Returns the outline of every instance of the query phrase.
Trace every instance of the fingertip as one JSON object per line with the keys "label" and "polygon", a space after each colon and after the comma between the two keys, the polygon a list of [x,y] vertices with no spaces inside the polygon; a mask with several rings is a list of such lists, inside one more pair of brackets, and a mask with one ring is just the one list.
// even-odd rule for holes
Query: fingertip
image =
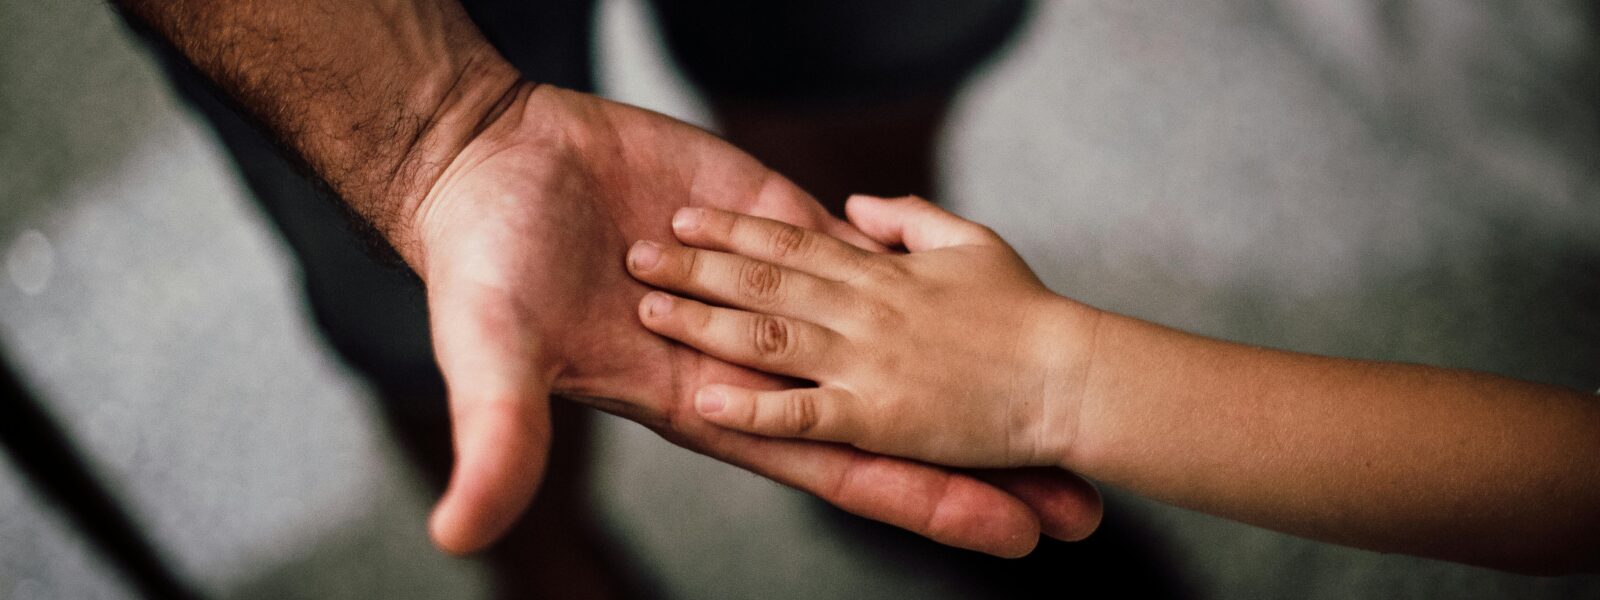
{"label": "fingertip", "polygon": [[1036,532],[1032,534],[1019,533],[997,546],[996,551],[992,553],[996,557],[1008,559],[1018,559],[1026,557],[1036,549],[1040,541],[1041,536]]}
{"label": "fingertip", "polygon": [[677,210],[671,222],[674,232],[681,235],[693,233],[699,230],[706,219],[706,209],[694,207],[684,207]]}
{"label": "fingertip", "polygon": [[720,427],[751,433],[761,433],[754,428],[751,419],[753,415],[752,391],[728,385],[712,384],[704,387],[697,391],[694,398],[695,411],[704,419]]}
{"label": "fingertip", "polygon": [[1046,525],[1045,533],[1055,539],[1070,542],[1081,541],[1088,538],[1097,530],[1103,520],[1104,512],[1098,491],[1090,488],[1094,499],[1092,503],[1087,503],[1081,511],[1075,513],[1077,518],[1049,518],[1043,519]]}
{"label": "fingertip", "polygon": [[445,493],[430,516],[428,523],[429,536],[436,548],[452,556],[463,557],[477,552],[483,549],[510,527],[519,511],[512,513],[510,517],[498,514],[491,504],[471,497],[480,494],[463,488],[471,487],[468,482],[463,482],[459,465]]}
{"label": "fingertip", "polygon": [[983,477],[1025,503],[1038,518],[1043,534],[1062,541],[1080,541],[1090,536],[1099,526],[1103,518],[1104,509],[1102,496],[1092,483],[1070,472],[1052,468],[1027,468],[984,472]]}
{"label": "fingertip", "polygon": [[671,295],[658,291],[650,291],[642,297],[639,304],[639,315],[642,321],[648,326],[654,323],[659,323],[673,310],[674,300]]}
{"label": "fingertip", "polygon": [[[1018,558],[1028,555],[1038,544],[1042,532],[1038,516],[1028,510],[1024,509],[1011,515],[1009,529],[1012,533],[997,545],[991,553],[997,556],[1008,558]],[[1001,518],[1000,522],[1004,523],[1005,519]]]}
{"label": "fingertip", "polygon": [[1071,542],[1084,540],[1094,533],[1101,524],[1104,514],[1103,500],[1097,488],[1086,480],[1078,479],[1068,485],[1068,491],[1055,493],[1052,497],[1042,499],[1034,509],[1039,512],[1044,534],[1056,539]]}
{"label": "fingertip", "polygon": [[887,247],[901,246],[901,240],[897,230],[890,219],[886,219],[882,209],[885,200],[879,197],[857,194],[848,198],[845,207],[845,212],[848,222],[874,243]]}
{"label": "fingertip", "polygon": [[1029,554],[1037,546],[1041,532],[1041,523],[1038,515],[1018,498],[976,479],[958,476],[947,485],[944,498],[937,511],[929,521],[927,535],[937,541],[1004,558],[1017,558]]}
{"label": "fingertip", "polygon": [[428,523],[429,537],[436,548],[447,554],[458,557],[465,557],[481,549],[485,544],[465,533],[466,529],[460,524],[459,510],[454,508],[454,504],[448,497],[439,503],[430,516]]}
{"label": "fingertip", "polygon": [[720,416],[723,412],[728,400],[728,393],[724,386],[713,385],[704,387],[696,393],[694,402],[696,410],[703,416],[714,418]]}
{"label": "fingertip", "polygon": [[655,268],[659,263],[663,248],[661,244],[648,240],[638,240],[633,244],[628,253],[626,262],[629,270],[635,273],[647,272]]}
{"label": "fingertip", "polygon": [[535,496],[543,476],[550,432],[546,406],[528,404],[515,397],[474,396],[474,401],[453,397],[452,416],[456,457],[446,490],[429,519],[428,528],[433,543],[442,551],[457,556],[479,551],[504,534],[520,517]]}
{"label": "fingertip", "polygon": [[1102,513],[1096,513],[1091,520],[1084,521],[1076,526],[1052,530],[1048,535],[1054,539],[1067,542],[1078,542],[1087,539],[1099,528]]}

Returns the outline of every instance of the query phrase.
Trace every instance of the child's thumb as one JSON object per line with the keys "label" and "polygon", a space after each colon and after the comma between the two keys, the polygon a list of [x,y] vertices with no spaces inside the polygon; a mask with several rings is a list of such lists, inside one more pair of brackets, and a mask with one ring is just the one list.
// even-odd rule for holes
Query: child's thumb
{"label": "child's thumb", "polygon": [[991,230],[979,224],[963,219],[916,196],[888,199],[864,195],[854,195],[848,199],[845,209],[851,223],[874,240],[887,246],[899,246],[914,252],[961,245],[984,245],[1000,243],[1000,238]]}

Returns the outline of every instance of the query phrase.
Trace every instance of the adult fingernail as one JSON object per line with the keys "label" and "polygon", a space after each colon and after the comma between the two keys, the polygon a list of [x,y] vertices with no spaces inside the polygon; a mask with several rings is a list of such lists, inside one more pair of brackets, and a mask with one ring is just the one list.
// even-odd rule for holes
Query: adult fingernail
{"label": "adult fingernail", "polygon": [[686,208],[678,210],[673,219],[672,225],[675,230],[681,232],[692,232],[699,228],[704,219],[704,210],[697,208]]}
{"label": "adult fingernail", "polygon": [[696,407],[699,412],[703,414],[714,414],[722,411],[726,404],[726,399],[725,395],[722,391],[715,389],[703,389],[697,393],[696,402]]}
{"label": "adult fingernail", "polygon": [[630,265],[636,270],[648,270],[653,268],[658,264],[661,254],[661,245],[655,242],[645,240],[641,240],[634,245],[629,254]]}
{"label": "adult fingernail", "polygon": [[670,298],[665,294],[658,292],[651,292],[645,300],[647,313],[652,317],[660,317],[665,315],[670,312],[672,303]]}

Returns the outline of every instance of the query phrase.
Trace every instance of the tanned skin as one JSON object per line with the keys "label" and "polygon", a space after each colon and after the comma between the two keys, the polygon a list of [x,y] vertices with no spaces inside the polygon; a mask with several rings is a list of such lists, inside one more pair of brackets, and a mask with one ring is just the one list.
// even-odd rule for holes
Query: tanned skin
{"label": "tanned skin", "polygon": [[691,409],[693,391],[712,383],[776,390],[784,380],[712,358],[649,333],[638,321],[633,308],[647,289],[627,276],[620,258],[633,239],[671,240],[667,219],[681,206],[704,206],[755,214],[819,231],[876,251],[883,248],[826,212],[804,191],[715,136],[660,115],[523,79],[485,40],[458,4],[449,0],[319,2],[306,0],[120,0],[123,9],[166,39],[317,174],[388,241],[426,284],[436,355],[448,385],[457,460],[449,486],[429,523],[438,546],[455,554],[478,550],[504,532],[526,506],[540,482],[549,438],[548,399],[553,392],[644,423],[672,441],[819,496],[851,512],[906,528],[941,542],[1003,556],[1026,555],[1042,532],[1061,539],[1081,539],[1099,523],[1100,499],[1092,487],[1074,475],[1029,470],[1003,473],[993,485],[964,472],[864,452],[843,445],[755,436],[712,426]]}

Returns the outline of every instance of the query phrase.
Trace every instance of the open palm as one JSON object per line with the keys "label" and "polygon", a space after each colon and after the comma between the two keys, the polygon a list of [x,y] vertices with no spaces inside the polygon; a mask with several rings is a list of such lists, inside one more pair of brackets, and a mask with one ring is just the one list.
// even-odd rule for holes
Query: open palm
{"label": "open palm", "polygon": [[755,437],[720,429],[700,420],[691,407],[693,391],[710,382],[762,388],[780,387],[785,381],[711,358],[650,333],[637,322],[635,307],[647,289],[628,276],[622,261],[628,246],[637,239],[670,240],[669,220],[677,207],[710,206],[786,221],[871,247],[869,239],[827,214],[811,197],[749,156],[704,131],[654,113],[547,86],[527,86],[508,109],[491,123],[452,161],[417,213],[416,268],[427,284],[437,358],[448,382],[457,456],[451,483],[433,518],[432,533],[441,547],[458,553],[473,550],[496,538],[525,508],[541,479],[549,437],[548,396],[554,392],[646,424],[674,442],[815,494],[854,513],[904,527],[942,542],[1001,555],[1020,555],[1032,548],[1041,529],[1056,537],[1081,538],[1099,522],[1099,499],[1090,485],[1065,473],[999,473],[997,484],[918,463],[871,455],[843,446]]}

